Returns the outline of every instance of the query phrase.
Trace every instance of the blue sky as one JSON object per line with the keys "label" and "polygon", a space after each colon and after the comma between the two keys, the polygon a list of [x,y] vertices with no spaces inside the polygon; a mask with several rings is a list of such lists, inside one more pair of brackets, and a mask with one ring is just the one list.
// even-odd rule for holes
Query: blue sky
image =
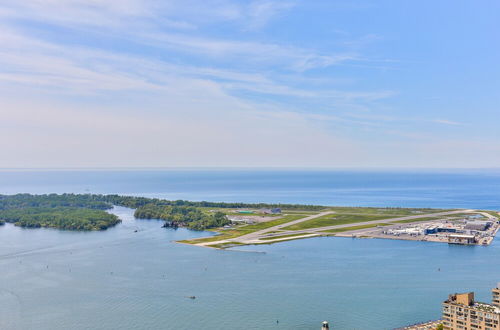
{"label": "blue sky", "polygon": [[500,117],[500,3],[496,1],[334,1],[263,0],[249,1],[206,0],[161,1],[144,0],[26,0],[22,1],[0,1],[0,117],[0,167],[103,167],[235,166],[348,167],[500,167],[500,139],[498,125]]}

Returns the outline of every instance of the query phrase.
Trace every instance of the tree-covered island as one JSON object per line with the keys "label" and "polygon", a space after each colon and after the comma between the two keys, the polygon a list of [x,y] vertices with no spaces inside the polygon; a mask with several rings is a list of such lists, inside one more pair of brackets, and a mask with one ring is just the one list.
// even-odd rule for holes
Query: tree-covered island
{"label": "tree-covered island", "polygon": [[21,227],[30,228],[38,228],[42,227],[63,229],[68,230],[103,230],[115,225],[121,221],[118,217],[105,211],[113,207],[110,203],[98,200],[89,195],[79,195],[71,194],[55,195],[57,194],[43,195],[17,194],[19,195],[0,196],[0,223],[9,222]]}
{"label": "tree-covered island", "polygon": [[119,218],[115,215],[106,212],[102,210],[82,208],[66,207],[54,207],[50,208],[40,207],[32,207],[28,208],[21,208],[4,210],[0,211],[0,217],[6,221],[21,227],[30,228],[38,228],[42,227],[49,228],[55,228],[69,230],[104,230],[120,222]]}
{"label": "tree-covered island", "polygon": [[201,230],[220,227],[231,223],[224,213],[220,212],[210,213],[203,212],[198,208],[191,206],[179,206],[161,205],[147,204],[136,209],[134,216],[141,219],[160,219],[165,220],[165,227],[177,227],[181,226],[196,230]]}
{"label": "tree-covered island", "polygon": [[[165,227],[185,227],[195,230],[202,230],[221,227],[231,223],[225,213],[220,211],[222,209],[257,208],[274,208],[278,207],[292,210],[297,209],[314,211],[322,209],[323,206],[286,204],[264,204],[209,202],[204,201],[198,202],[179,200],[173,201],[153,198],[113,195],[85,194],[49,194],[43,195],[18,194],[14,195],[0,195],[0,225],[4,222],[9,222],[21,227],[32,228],[56,228],[68,230],[103,230],[113,226],[121,221],[116,216],[105,211],[116,205],[135,209],[135,217],[142,219],[160,219],[165,221]],[[218,210],[207,210],[207,208],[214,208]]]}

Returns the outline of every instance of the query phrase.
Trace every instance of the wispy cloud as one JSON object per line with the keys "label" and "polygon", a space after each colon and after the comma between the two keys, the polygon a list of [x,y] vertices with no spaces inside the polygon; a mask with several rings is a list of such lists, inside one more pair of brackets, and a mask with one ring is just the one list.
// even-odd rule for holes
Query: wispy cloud
{"label": "wispy cloud", "polygon": [[0,9],[0,16],[8,19],[17,18],[34,20],[53,24],[70,25],[85,25],[91,27],[104,27],[112,28],[136,26],[147,27],[164,27],[178,29],[190,29],[218,23],[231,22],[245,29],[249,28],[253,29],[262,28],[281,13],[294,7],[294,2],[290,1],[274,0],[258,0],[243,2],[236,2],[228,0],[207,0],[203,1],[191,0],[173,0],[165,1],[143,0],[69,0],[65,1],[51,0],[26,0],[21,2],[3,3]]}
{"label": "wispy cloud", "polygon": [[[164,2],[132,0],[116,1],[107,1],[95,0],[91,1],[73,0],[63,2],[50,0],[27,0],[0,7],[0,16],[7,22],[16,26],[18,21],[30,20],[39,24],[62,26],[66,28],[79,29],[98,35],[102,34],[161,49],[199,56],[210,56],[212,59],[244,63],[254,63],[304,72],[308,70],[359,61],[359,55],[349,52],[325,53],[310,49],[276,43],[247,40],[234,40],[206,35],[201,31],[212,24],[227,22],[232,22],[244,29],[249,28],[254,29],[263,27],[280,13],[294,7],[295,2],[283,1],[259,0],[241,4],[223,0],[202,2],[189,0]],[[196,12],[187,8],[197,8]]]}
{"label": "wispy cloud", "polygon": [[90,49],[78,46],[56,44],[32,38],[5,28],[0,33],[0,37],[3,47],[0,51],[0,62],[8,71],[0,71],[0,81],[36,86],[60,87],[54,91],[68,90],[77,93],[88,93],[92,91],[110,91],[143,90],[157,91],[176,88],[180,80],[205,80],[228,91],[239,90],[270,95],[279,95],[293,97],[334,99],[348,101],[374,101],[395,95],[393,91],[347,91],[329,88],[317,89],[300,89],[276,81],[262,73],[254,73],[209,67],[202,67],[168,62],[164,60],[142,57],[131,54],[123,54],[100,50]]}
{"label": "wispy cloud", "polygon": [[[364,84],[357,85],[358,78],[339,74],[334,69],[352,65],[368,67],[372,64],[361,52],[362,45],[327,50],[268,38],[257,38],[260,32],[299,6],[299,2],[262,0],[243,2],[224,0],[193,1],[103,0],[25,0],[0,6],[0,96],[3,134],[24,133],[19,140],[20,150],[8,149],[21,162],[29,159],[29,151],[38,154],[41,145],[54,145],[53,161],[70,145],[83,140],[84,155],[94,155],[93,159],[103,158],[110,165],[115,165],[128,154],[121,141],[138,151],[141,145],[157,150],[139,157],[144,162],[129,165],[145,166],[153,162],[157,154],[178,155],[161,157],[161,166],[188,165],[204,158],[216,165],[219,156],[225,155],[226,164],[236,150],[250,151],[248,159],[235,161],[235,165],[258,163],[255,155],[279,155],[281,164],[285,164],[294,158],[296,148],[303,149],[306,160],[303,165],[329,162],[336,157],[320,154],[324,150],[361,159],[364,151],[356,139],[347,138],[338,132],[353,131],[360,127],[377,129],[386,125],[381,117],[356,118],[356,113],[375,109],[378,102],[390,99],[399,93],[395,90]],[[105,154],[110,149],[102,147],[103,140],[116,147],[116,154]],[[239,31],[235,33],[219,34],[213,26]],[[24,96],[28,95],[36,101],[26,104]],[[74,154],[76,162],[85,162],[85,158]],[[209,151],[210,145],[217,145],[218,151]],[[43,137],[46,131],[51,131],[51,137]],[[130,133],[130,126],[138,129]],[[182,141],[182,151],[177,141]]]}
{"label": "wispy cloud", "polygon": [[295,6],[295,2],[280,0],[281,1],[261,0],[251,2],[248,6],[248,14],[249,19],[248,26],[249,29],[258,29],[268,24],[271,20],[285,11],[289,10]]}
{"label": "wispy cloud", "polygon": [[166,33],[165,32],[153,34],[142,34],[138,35],[142,43],[146,43],[152,46],[172,50],[183,53],[190,53],[195,55],[208,56],[216,61],[230,61],[238,66],[245,64],[254,64],[273,69],[280,68],[301,72],[317,68],[323,68],[352,61],[359,61],[356,54],[343,53],[335,54],[322,54],[310,49],[301,48],[273,43],[266,43],[250,41],[238,41],[223,39],[216,39],[208,37],[189,36],[181,34]]}
{"label": "wispy cloud", "polygon": [[460,122],[448,120],[442,119],[436,119],[432,121],[435,123],[447,125],[456,126],[463,126],[464,124]]}

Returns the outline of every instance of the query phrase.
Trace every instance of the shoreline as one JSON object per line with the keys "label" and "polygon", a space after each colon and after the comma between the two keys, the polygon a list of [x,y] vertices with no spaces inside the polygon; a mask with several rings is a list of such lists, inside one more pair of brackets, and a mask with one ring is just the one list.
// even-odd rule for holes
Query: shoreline
{"label": "shoreline", "polygon": [[[443,243],[452,244],[449,237],[458,235],[462,232],[474,232],[474,243],[465,243],[460,245],[476,245],[487,246],[491,244],[500,229],[500,221],[498,217],[483,211],[464,209],[449,211],[383,219],[363,222],[358,222],[299,230],[288,229],[296,226],[300,226],[312,221],[316,221],[327,216],[331,216],[335,219],[338,214],[334,211],[324,212],[270,227],[243,235],[228,238],[223,229],[218,231],[218,235],[210,237],[176,242],[184,244],[220,249],[230,248],[236,246],[271,244],[300,239],[319,237],[372,238]],[[428,234],[408,235],[387,235],[384,231],[404,228],[408,229],[430,227],[437,225],[446,225],[448,232],[437,235]],[[486,222],[491,223],[488,228],[483,231],[473,231],[465,229],[470,221],[474,223],[477,217],[488,220]]]}

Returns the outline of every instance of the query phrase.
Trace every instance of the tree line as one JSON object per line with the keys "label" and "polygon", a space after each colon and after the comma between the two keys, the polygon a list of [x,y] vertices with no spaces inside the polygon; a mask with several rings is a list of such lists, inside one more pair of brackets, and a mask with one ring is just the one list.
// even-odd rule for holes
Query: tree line
{"label": "tree line", "polygon": [[185,200],[168,200],[164,199],[115,195],[93,195],[99,200],[105,201],[116,205],[135,208],[148,204],[152,204],[160,206],[184,206],[201,207],[224,208],[280,208],[286,210],[305,210],[310,211],[321,210],[325,208],[324,206],[314,205],[291,204],[271,203],[250,203],[228,202],[189,201]]}
{"label": "tree line", "polygon": [[69,207],[28,207],[26,208],[15,208],[0,210],[0,218],[8,222],[13,223],[17,226],[28,228],[38,228],[42,227],[63,229],[68,230],[104,230],[119,223],[120,219],[117,216],[98,209],[92,209]]}
{"label": "tree line", "polygon": [[200,230],[221,227],[230,223],[225,214],[221,212],[217,212],[211,213],[202,211],[198,208],[190,206],[178,206],[146,204],[137,208],[134,213],[134,217],[142,219],[161,219],[166,221],[165,226],[168,227],[186,227],[195,230]]}
{"label": "tree line", "polygon": [[47,194],[43,195],[21,194],[14,195],[0,195],[0,210],[3,210],[15,208],[21,208],[40,207],[44,208],[67,207],[97,209],[105,210],[112,208],[112,204],[102,199],[102,196],[98,195],[84,194]]}
{"label": "tree line", "polygon": [[115,216],[104,211],[110,209],[115,205],[136,209],[135,214],[136,218],[145,219],[160,219],[165,220],[165,226],[182,226],[196,230],[220,227],[230,223],[223,212],[209,212],[202,208],[278,208],[292,210],[322,210],[324,206],[292,204],[238,203],[174,200],[131,196],[92,194],[54,194],[34,195],[30,194],[0,195],[0,225],[3,221],[12,222],[19,226],[28,227],[47,227],[78,230],[101,230],[117,224],[120,220]]}
{"label": "tree line", "polygon": [[250,203],[228,202],[191,201],[183,200],[171,200],[132,196],[125,196],[114,194],[107,195],[97,194],[78,194],[66,193],[64,194],[52,194],[34,195],[30,194],[0,195],[0,209],[16,207],[53,207],[57,206],[78,207],[101,209],[108,209],[115,205],[133,208],[135,209],[146,204],[151,204],[165,206],[185,206],[202,207],[225,208],[280,208],[286,210],[306,210],[311,211],[324,209],[324,206],[314,205],[291,204],[271,203]]}

